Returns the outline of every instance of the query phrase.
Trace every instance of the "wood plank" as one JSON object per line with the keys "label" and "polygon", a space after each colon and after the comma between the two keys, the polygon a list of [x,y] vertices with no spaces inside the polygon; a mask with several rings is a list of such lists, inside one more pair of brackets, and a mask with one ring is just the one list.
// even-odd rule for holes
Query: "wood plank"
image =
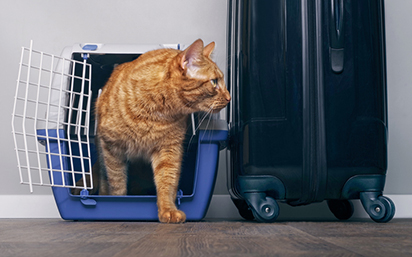
{"label": "wood plank", "polygon": [[85,256],[185,256],[412,256],[412,220],[395,220],[386,224],[378,224],[370,221],[352,222],[281,222],[266,224],[244,221],[215,221],[189,222],[182,224],[161,224],[157,222],[73,222],[56,219],[0,219],[0,256],[68,256],[72,257]]}

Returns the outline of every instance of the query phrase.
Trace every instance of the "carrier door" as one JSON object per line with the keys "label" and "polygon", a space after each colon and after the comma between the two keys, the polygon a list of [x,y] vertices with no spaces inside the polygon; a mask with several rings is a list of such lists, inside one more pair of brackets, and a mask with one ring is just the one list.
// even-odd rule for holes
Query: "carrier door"
{"label": "carrier door", "polygon": [[[29,48],[22,48],[12,119],[12,130],[17,158],[18,167],[21,183],[29,185],[31,193],[34,186],[47,186],[86,189],[93,189],[93,184],[91,171],[94,160],[91,159],[93,149],[90,148],[90,124],[91,88],[91,65],[83,61],[77,61],[34,50],[31,43]],[[76,186],[75,181],[79,181]]]}

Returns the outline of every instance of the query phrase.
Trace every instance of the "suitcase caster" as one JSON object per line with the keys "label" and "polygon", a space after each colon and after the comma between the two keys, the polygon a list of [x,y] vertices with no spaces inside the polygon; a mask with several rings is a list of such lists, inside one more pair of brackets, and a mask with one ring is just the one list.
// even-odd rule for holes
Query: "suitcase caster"
{"label": "suitcase caster", "polygon": [[327,203],[330,210],[338,220],[347,220],[352,216],[354,212],[354,208],[352,202],[348,200],[328,200]]}
{"label": "suitcase caster", "polygon": [[360,197],[361,201],[364,208],[373,221],[380,223],[384,223],[390,221],[394,217],[395,211],[395,206],[393,202],[387,197],[380,195],[379,196],[380,192],[361,192]]}
{"label": "suitcase caster", "polygon": [[252,211],[248,204],[247,204],[245,200],[237,199],[232,199],[232,200],[239,212],[240,216],[246,220],[253,220],[255,219]]}
{"label": "suitcase caster", "polygon": [[245,199],[249,206],[253,214],[254,218],[258,221],[267,223],[274,222],[277,218],[279,214],[279,207],[277,203],[273,198],[269,197],[264,193],[245,193],[244,195]]}

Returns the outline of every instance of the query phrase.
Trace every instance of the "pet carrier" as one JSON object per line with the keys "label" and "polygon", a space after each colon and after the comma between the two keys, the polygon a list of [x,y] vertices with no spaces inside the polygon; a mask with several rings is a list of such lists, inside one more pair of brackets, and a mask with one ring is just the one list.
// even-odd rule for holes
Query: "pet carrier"
{"label": "pet carrier", "polygon": [[[69,220],[157,220],[157,210],[155,188],[152,177],[150,164],[141,162],[129,163],[129,173],[128,196],[104,196],[88,194],[93,187],[92,165],[96,162],[97,156],[94,142],[95,132],[95,122],[93,110],[94,103],[98,96],[99,89],[104,85],[116,65],[138,58],[142,53],[158,48],[179,48],[179,45],[125,45],[79,44],[64,49],[60,57],[33,50],[31,42],[30,48],[22,48],[22,52],[13,111],[12,128],[21,183],[29,185],[31,193],[34,186],[51,186],[58,209],[62,218]],[[178,208],[185,212],[188,220],[199,220],[204,217],[211,199],[215,181],[218,161],[218,153],[227,137],[227,123],[214,117],[203,118],[192,115],[192,123],[185,139],[185,151],[177,199]],[[134,180],[135,169],[139,169],[140,180]],[[80,195],[72,194],[74,189],[81,191]],[[137,187],[141,191],[132,191]]]}

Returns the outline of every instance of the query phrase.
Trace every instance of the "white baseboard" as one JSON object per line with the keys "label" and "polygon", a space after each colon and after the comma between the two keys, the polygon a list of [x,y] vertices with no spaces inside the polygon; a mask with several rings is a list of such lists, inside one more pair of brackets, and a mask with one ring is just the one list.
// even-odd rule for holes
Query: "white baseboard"
{"label": "white baseboard", "polygon": [[[53,195],[0,195],[0,218],[60,218],[54,199]],[[301,220],[316,219],[334,219],[325,202],[299,207],[292,207],[286,204],[280,204],[280,211],[279,220],[297,219]],[[214,195],[211,202],[206,218],[209,219],[241,219],[236,208],[228,195]],[[396,204],[396,209],[395,218],[412,218],[412,195],[387,195]],[[367,218],[368,216],[361,205],[360,200],[354,201],[355,212],[352,218]]]}
{"label": "white baseboard", "polygon": [[59,214],[53,195],[0,195],[0,202],[5,208],[0,208],[0,218],[60,218],[60,214]]}

